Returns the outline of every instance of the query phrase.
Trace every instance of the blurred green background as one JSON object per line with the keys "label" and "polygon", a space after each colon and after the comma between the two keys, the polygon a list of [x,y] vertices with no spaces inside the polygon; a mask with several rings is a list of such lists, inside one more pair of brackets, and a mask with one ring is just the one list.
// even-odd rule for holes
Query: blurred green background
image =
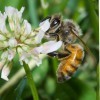
{"label": "blurred green background", "polygon": [[[98,64],[99,54],[99,29],[98,6],[98,0],[0,0],[0,11],[3,12],[6,5],[7,6],[12,6],[20,10],[21,7],[24,6],[25,10],[23,14],[23,18],[27,19],[32,25],[34,29],[35,28],[38,27],[40,21],[47,16],[57,13],[61,13],[63,15],[64,19],[69,18],[67,19],[72,19],[79,24],[82,30],[83,34],[82,39],[84,40],[95,56],[97,62],[95,63],[93,58],[89,55],[87,53],[81,66],[72,78],[64,83],[60,84],[61,83],[57,83],[56,74],[56,70],[59,63],[57,59],[53,58],[47,57],[43,59],[43,63],[39,67],[35,67],[35,68],[32,72],[33,78],[36,84],[39,95],[40,100],[96,100],[96,96],[98,99],[99,92],[98,94],[99,89],[98,82],[99,79],[97,78],[100,71],[99,70],[99,62]],[[0,96],[0,100],[11,100],[32,100],[32,97],[30,89],[27,83],[27,81],[25,77],[20,79],[19,80],[19,81],[8,88],[2,93],[2,96]],[[15,73],[17,73],[20,69],[21,67],[18,61],[16,56],[13,63],[13,68],[11,72],[10,77],[14,77]],[[5,81],[0,78],[0,88],[2,88],[5,83],[7,84]]]}

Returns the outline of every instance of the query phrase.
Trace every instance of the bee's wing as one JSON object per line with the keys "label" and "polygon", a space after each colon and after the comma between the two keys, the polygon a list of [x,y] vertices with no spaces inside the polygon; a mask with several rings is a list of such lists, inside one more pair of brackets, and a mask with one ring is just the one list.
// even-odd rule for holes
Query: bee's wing
{"label": "bee's wing", "polygon": [[96,59],[94,55],[91,51],[86,44],[78,35],[73,32],[73,30],[71,30],[72,32],[71,33],[77,37],[82,43],[83,44],[86,51],[93,57],[94,61],[95,63],[96,61]]}

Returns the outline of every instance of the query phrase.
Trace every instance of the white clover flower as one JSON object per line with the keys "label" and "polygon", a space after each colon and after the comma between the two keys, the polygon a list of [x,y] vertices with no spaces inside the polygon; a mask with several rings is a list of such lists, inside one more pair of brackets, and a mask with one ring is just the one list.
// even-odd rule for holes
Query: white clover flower
{"label": "white clover flower", "polygon": [[[28,64],[31,58],[32,59],[36,62],[36,64],[39,66],[42,62],[40,58],[39,59],[39,54],[43,53],[46,54],[55,51],[61,47],[62,43],[61,41],[55,42],[57,41],[50,41],[43,44],[38,47],[36,47],[36,44],[40,43],[42,39],[43,38],[45,33],[50,27],[49,19],[41,23],[40,24],[39,28],[35,29],[38,31],[33,31],[31,26],[29,22],[26,20],[22,19],[22,14],[24,10],[24,7],[22,7],[20,11],[12,7],[5,7],[5,12],[2,14],[0,11],[0,51],[3,53],[0,56],[0,70],[2,70],[1,74],[1,78],[8,80],[8,76],[12,67],[12,61],[17,53],[19,56],[19,60],[22,65],[23,65],[23,61]],[[8,21],[9,27],[6,22],[8,19]]]}

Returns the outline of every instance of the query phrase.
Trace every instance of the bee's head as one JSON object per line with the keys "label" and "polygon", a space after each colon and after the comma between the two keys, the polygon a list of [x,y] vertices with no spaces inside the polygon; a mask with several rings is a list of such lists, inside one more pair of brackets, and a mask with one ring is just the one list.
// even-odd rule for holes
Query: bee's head
{"label": "bee's head", "polygon": [[63,41],[65,41],[67,43],[72,43],[76,41],[77,39],[78,38],[74,35],[76,34],[79,38],[82,34],[81,33],[81,29],[79,27],[76,23],[69,19],[65,19],[67,20],[63,20],[63,24],[62,25],[61,30]]}

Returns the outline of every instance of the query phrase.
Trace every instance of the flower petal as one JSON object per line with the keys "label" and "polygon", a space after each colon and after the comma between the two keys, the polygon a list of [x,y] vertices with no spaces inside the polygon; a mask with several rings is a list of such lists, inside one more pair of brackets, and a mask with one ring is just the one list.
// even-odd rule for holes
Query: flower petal
{"label": "flower petal", "polygon": [[3,60],[7,59],[8,55],[8,51],[4,51],[1,56],[2,61]]}
{"label": "flower petal", "polygon": [[25,7],[22,7],[18,13],[19,19],[21,19],[22,15],[22,14],[24,11]]}
{"label": "flower petal", "polygon": [[4,13],[3,15],[0,11],[0,30],[2,33],[6,33],[7,31],[5,23],[6,21],[7,15]]}
{"label": "flower petal", "polygon": [[31,27],[30,23],[26,20],[24,20],[23,24],[24,22],[24,34],[29,35],[31,31]]}
{"label": "flower petal", "polygon": [[5,7],[5,11],[8,17],[9,21],[10,28],[13,32],[14,31],[15,25],[14,26],[15,22],[16,18],[15,18],[17,14],[15,14],[19,11],[18,10],[10,6],[9,7]]}
{"label": "flower petal", "polygon": [[17,40],[13,37],[11,37],[8,42],[8,45],[11,47],[16,47],[17,45]]}
{"label": "flower petal", "polygon": [[43,46],[39,46],[41,47],[36,47],[30,52],[36,56],[38,56],[40,53],[41,52],[43,51]]}
{"label": "flower petal", "polygon": [[9,6],[7,7],[5,7],[5,11],[10,20],[12,17],[14,20],[14,17],[16,21],[16,17],[19,21],[21,19],[23,11],[24,11],[24,7],[23,6],[19,12],[16,8]]}
{"label": "flower petal", "polygon": [[23,23],[21,30],[21,36],[22,34],[21,39],[21,41],[24,41],[27,37],[28,36],[31,34],[32,29],[30,23],[26,20],[24,20]]}
{"label": "flower petal", "polygon": [[62,41],[57,41],[59,42],[53,41],[51,41],[46,43],[43,45],[44,50],[43,48],[43,51],[40,53],[45,53],[46,54],[57,50],[61,47],[62,43]]}
{"label": "flower petal", "polygon": [[37,44],[40,43],[45,34],[46,31],[50,28],[50,24],[49,19],[46,20],[40,23],[39,27],[40,26],[39,34],[38,32],[37,36],[36,34],[35,41]]}
{"label": "flower petal", "polygon": [[6,60],[1,60],[0,63],[0,71],[4,65]]}
{"label": "flower petal", "polygon": [[40,23],[40,25],[39,25],[41,30],[45,32],[50,28],[50,24],[49,19],[46,20]]}
{"label": "flower petal", "polygon": [[14,58],[15,54],[15,50],[10,50],[9,48],[8,53],[8,60],[10,61]]}
{"label": "flower petal", "polygon": [[20,61],[21,65],[23,65],[23,61],[25,61],[26,64],[27,62],[27,65],[30,60],[29,59],[31,55],[31,54],[24,52],[23,51],[20,55]]}
{"label": "flower petal", "polygon": [[8,47],[8,45],[7,41],[0,41],[0,49],[2,49]]}
{"label": "flower petal", "polygon": [[10,80],[8,78],[9,72],[10,74],[11,68],[12,68],[11,63],[9,64],[5,64],[2,70],[1,74],[1,78],[7,81]]}
{"label": "flower petal", "polygon": [[35,38],[35,41],[37,44],[41,42],[42,38],[43,38],[45,33],[44,33],[41,29]]}
{"label": "flower petal", "polygon": [[5,36],[0,34],[0,41],[4,41],[6,38]]}
{"label": "flower petal", "polygon": [[54,41],[50,41],[45,43],[39,47],[34,48],[33,51],[33,53],[35,49],[35,52],[38,51],[36,52],[45,54],[58,50],[62,45],[62,41],[57,41],[59,42]]}
{"label": "flower petal", "polygon": [[14,12],[16,12],[18,10],[10,6],[9,7],[5,7],[5,11],[9,18],[11,18],[13,16]]}
{"label": "flower petal", "polygon": [[33,59],[38,67],[42,62],[42,59],[38,58],[40,57],[35,57],[34,55]]}
{"label": "flower petal", "polygon": [[21,21],[22,14],[24,10],[24,7],[22,7],[20,11],[19,11],[13,7],[9,6],[10,7],[5,7],[5,11],[8,17],[10,27],[13,32],[15,28],[16,31],[16,26],[18,29],[19,27],[18,28],[19,25],[19,24]]}

